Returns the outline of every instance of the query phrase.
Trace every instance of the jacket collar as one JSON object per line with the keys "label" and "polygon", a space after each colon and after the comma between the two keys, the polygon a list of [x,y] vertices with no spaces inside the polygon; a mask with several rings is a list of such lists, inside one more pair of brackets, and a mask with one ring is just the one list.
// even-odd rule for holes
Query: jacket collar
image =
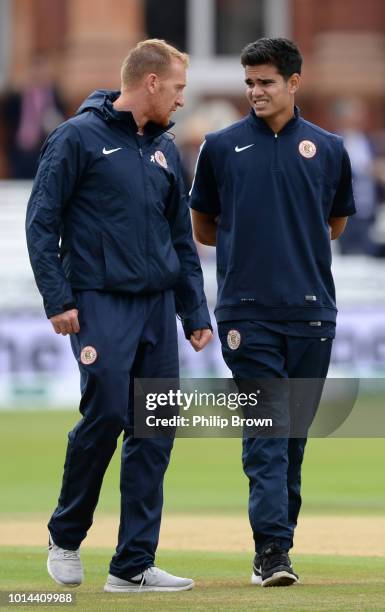
{"label": "jacket collar", "polygon": [[[119,91],[113,91],[106,94],[104,104],[104,118],[108,121],[116,121],[120,122],[129,128],[135,137],[136,137],[138,128],[132,113],[131,111],[117,111],[113,106],[113,102],[119,97],[120,93]],[[150,121],[144,126],[143,135],[145,140],[151,140],[169,130],[174,126],[174,122],[170,122],[167,127]]]}
{"label": "jacket collar", "polygon": [[[274,133],[265,120],[257,116],[253,108],[251,108],[249,116],[249,121],[260,129],[266,132],[270,133]],[[301,115],[300,114],[300,110],[298,106],[294,106],[294,115],[282,128],[279,133],[282,133],[296,129],[298,126]]]}

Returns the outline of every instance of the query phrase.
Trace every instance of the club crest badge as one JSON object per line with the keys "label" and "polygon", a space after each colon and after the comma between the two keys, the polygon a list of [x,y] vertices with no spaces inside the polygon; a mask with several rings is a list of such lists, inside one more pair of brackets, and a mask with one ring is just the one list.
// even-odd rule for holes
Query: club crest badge
{"label": "club crest badge", "polygon": [[241,335],[239,331],[234,329],[233,329],[228,332],[227,337],[227,341],[228,345],[231,350],[236,350],[239,348],[241,341]]}
{"label": "club crest badge", "polygon": [[167,169],[168,165],[167,166],[167,161],[162,151],[157,150],[154,156],[157,163],[164,168]]}
{"label": "club crest badge", "polygon": [[97,357],[97,353],[96,349],[92,346],[87,346],[82,349],[80,356],[80,360],[82,364],[86,365],[90,365],[92,364],[96,361]]}
{"label": "club crest badge", "polygon": [[299,151],[302,156],[306,158],[311,158],[315,156],[317,150],[316,146],[312,141],[308,140],[304,140],[300,142],[299,147]]}

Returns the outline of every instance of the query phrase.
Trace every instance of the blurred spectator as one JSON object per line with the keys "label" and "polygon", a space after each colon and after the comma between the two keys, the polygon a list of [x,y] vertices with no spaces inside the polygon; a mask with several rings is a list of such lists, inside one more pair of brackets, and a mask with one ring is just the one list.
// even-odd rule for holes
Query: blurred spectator
{"label": "blurred spectator", "polygon": [[[177,143],[181,154],[182,168],[187,193],[189,192],[193,181],[197,159],[200,147],[207,133],[219,130],[235,122],[240,116],[236,108],[230,103],[224,100],[214,100],[203,102],[195,108],[193,113],[191,113],[179,127],[177,123],[176,133],[177,137]],[[215,250],[196,242],[196,246],[198,250],[200,258],[205,262],[215,262]]]}
{"label": "blurred spectator", "polygon": [[375,220],[378,194],[374,170],[375,155],[373,144],[365,131],[368,117],[368,111],[363,101],[351,98],[338,101],[334,110],[336,125],[336,131],[343,136],[345,145],[351,160],[353,179],[353,188],[357,211],[355,215],[349,219],[346,229],[339,241],[340,250],[342,254],[357,254],[376,255],[377,246],[372,242],[371,233]]}
{"label": "blurred spectator", "polygon": [[180,150],[187,189],[190,190],[191,185],[194,175],[195,167],[200,147],[207,133],[219,130],[235,122],[240,116],[235,107],[230,103],[224,100],[214,100],[207,102],[203,102],[195,108],[194,112],[190,114],[177,130],[177,143]]}
{"label": "blurred spectator", "polygon": [[8,173],[9,178],[22,179],[30,179],[34,177],[37,167],[37,163],[41,146],[47,136],[58,124],[64,120],[64,112],[63,105],[54,83],[51,60],[40,54],[33,57],[25,85],[18,91],[11,88],[2,96],[1,105],[1,119],[3,126],[4,147]]}

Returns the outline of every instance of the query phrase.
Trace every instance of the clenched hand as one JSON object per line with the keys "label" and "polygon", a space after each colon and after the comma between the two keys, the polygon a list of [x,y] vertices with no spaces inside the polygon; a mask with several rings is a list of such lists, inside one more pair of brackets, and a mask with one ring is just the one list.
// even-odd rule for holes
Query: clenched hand
{"label": "clenched hand", "polygon": [[203,349],[211,340],[213,336],[211,329],[200,329],[194,331],[190,337],[190,342],[195,351],[199,351]]}
{"label": "clenched hand", "polygon": [[54,316],[50,318],[50,320],[54,329],[57,334],[61,334],[64,336],[68,334],[74,334],[79,332],[80,328],[78,318],[78,309],[71,309],[69,310]]}

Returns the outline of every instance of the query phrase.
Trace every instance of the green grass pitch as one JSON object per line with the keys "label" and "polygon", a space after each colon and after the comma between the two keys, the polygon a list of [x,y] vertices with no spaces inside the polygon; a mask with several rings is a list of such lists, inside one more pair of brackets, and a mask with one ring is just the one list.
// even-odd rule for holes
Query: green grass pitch
{"label": "green grass pitch", "polygon": [[[77,610],[108,611],[112,610],[201,611],[285,610],[346,611],[385,610],[385,563],[383,558],[368,557],[351,557],[294,555],[293,560],[302,583],[288,589],[264,589],[249,585],[251,560],[249,554],[181,551],[160,551],[157,563],[172,572],[194,577],[197,587],[191,592],[176,594],[110,595],[102,592],[111,551],[84,549],[83,556],[87,582],[77,590]],[[17,412],[0,412],[0,516],[25,518],[37,514],[48,517],[55,505],[58,496],[66,443],[66,434],[79,418],[76,411],[45,412],[41,411]],[[304,513],[314,514],[366,515],[370,521],[385,514],[385,445],[382,439],[318,439],[309,441],[306,453],[303,481]],[[241,441],[233,439],[178,439],[176,443],[165,486],[165,510],[170,513],[235,514],[247,513],[247,482],[242,473],[240,456]],[[0,591],[57,590],[45,572],[46,554],[44,548],[12,548],[0,546]],[[119,506],[118,481],[120,456],[116,453],[105,479],[98,512],[117,513]],[[64,607],[49,607],[56,610]]]}
{"label": "green grass pitch", "polygon": [[[385,579],[383,559],[367,557],[294,556],[293,561],[302,578],[302,583],[288,588],[264,588],[250,585],[250,557],[244,554],[181,552],[160,552],[158,564],[176,573],[193,576],[197,587],[191,591],[182,593],[106,594],[102,590],[106,575],[105,569],[110,559],[106,551],[87,549],[83,554],[87,581],[79,588],[71,591],[77,593],[77,606],[69,609],[87,611],[144,610],[162,612],[189,611],[200,612],[223,611],[234,612],[261,610],[267,612],[278,610],[299,612],[307,610],[317,612],[326,610],[347,612],[385,609]],[[1,550],[1,590],[22,591],[66,591],[60,587],[56,588],[45,572],[45,551],[34,549],[8,549]],[[63,610],[64,606],[51,606],[44,609]]]}
{"label": "green grass pitch", "polygon": [[[68,432],[79,419],[77,411],[36,411],[0,412],[0,514],[50,513],[58,498]],[[303,512],[312,514],[385,515],[385,445],[383,439],[334,439],[310,439],[306,449],[303,476]],[[245,512],[247,505],[247,482],[241,467],[241,439],[177,439],[165,483],[165,510],[169,512],[219,513],[240,514]],[[98,511],[117,513],[119,509],[118,480],[119,476],[119,447],[105,477]]]}

